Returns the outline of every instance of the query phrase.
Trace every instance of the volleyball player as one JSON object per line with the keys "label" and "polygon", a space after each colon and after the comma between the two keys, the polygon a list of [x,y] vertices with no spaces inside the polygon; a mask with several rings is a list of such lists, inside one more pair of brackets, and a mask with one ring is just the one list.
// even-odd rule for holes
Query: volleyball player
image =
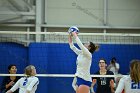
{"label": "volleyball player", "polygon": [[122,92],[124,88],[125,93],[140,93],[140,60],[132,60],[130,64],[130,75],[122,77],[119,82],[119,84],[115,92],[116,93],[122,93]]}
{"label": "volleyball player", "polygon": [[36,72],[36,70],[34,66],[32,65],[30,65],[26,67],[25,70],[25,74],[26,76],[19,79],[13,87],[8,91],[5,93],[12,93],[18,89],[19,87],[19,93],[35,93],[35,92],[37,88],[38,83],[39,85],[39,80],[36,76],[35,78]]}
{"label": "volleyball player", "polygon": [[[71,49],[78,55],[77,60],[77,69],[76,73],[77,79],[77,86],[78,86],[76,90],[76,93],[88,93],[89,91],[90,86],[91,88],[92,80],[90,74],[90,70],[92,59],[92,53],[98,48],[91,42],[89,42],[83,45],[79,38],[77,34],[77,32],[74,32],[74,31],[70,33],[69,36],[69,44]],[[73,36],[76,42],[80,48],[81,49],[76,48],[73,43],[72,40],[72,38]]]}
{"label": "volleyball player", "polygon": [[[94,80],[95,78],[97,82],[97,86],[96,93],[114,93],[115,89],[114,88],[114,78],[112,77],[94,77]],[[106,69],[107,65],[107,63],[105,59],[101,58],[99,61],[99,68],[101,69],[94,74],[99,75],[114,75],[113,72],[109,71]]]}

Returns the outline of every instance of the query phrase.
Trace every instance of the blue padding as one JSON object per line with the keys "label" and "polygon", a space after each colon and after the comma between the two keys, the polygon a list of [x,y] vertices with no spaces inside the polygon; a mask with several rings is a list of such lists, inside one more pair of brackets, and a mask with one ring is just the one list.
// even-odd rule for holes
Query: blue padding
{"label": "blue padding", "polygon": [[28,53],[28,48],[27,48],[22,45],[14,43],[0,43],[0,65],[1,65],[0,69],[0,73],[8,73],[8,65],[12,64],[16,64],[17,65],[18,73],[23,73],[23,70],[28,63],[28,56],[27,51]]}
{"label": "blue padding", "polygon": [[[7,73],[7,66],[12,63],[17,64],[19,73],[23,73],[23,71],[24,67],[28,64],[34,64],[37,69],[37,73],[44,74],[74,74],[76,71],[76,54],[70,49],[68,44],[64,43],[31,43],[29,46],[29,48],[26,48],[21,45],[16,44],[12,43],[0,43],[0,66],[1,64],[0,71],[2,73]],[[123,74],[128,74],[129,72],[129,62],[133,59],[140,59],[139,52],[140,54],[140,45],[136,45],[118,44],[101,44],[100,47],[99,51],[94,53],[93,55],[93,59],[91,67],[91,74],[92,74],[99,70],[98,63],[98,62],[100,58],[104,58],[107,60],[107,64],[109,64],[112,57],[116,57],[117,59],[117,61],[120,65],[120,70],[119,72]],[[38,87],[37,93],[75,93],[71,86],[72,80],[72,78],[56,78],[40,77],[40,83]]]}
{"label": "blue padding", "polygon": [[75,91],[73,90],[71,82],[72,82],[73,78],[59,78],[53,77],[55,78],[48,78],[48,82],[49,80],[48,85],[48,93],[75,93]]}
{"label": "blue padding", "polygon": [[71,74],[75,73],[76,66],[75,59],[76,61],[76,56],[70,49],[68,44],[54,44],[56,45],[52,44],[49,44],[48,49],[49,47],[48,63],[49,61],[48,65],[48,69],[49,73],[60,74],[64,74],[68,73],[66,74]]}
{"label": "blue padding", "polygon": [[37,73],[43,74],[44,72],[44,74],[49,72],[47,71],[48,61],[48,44],[44,43],[31,43],[29,46],[29,58],[30,64],[34,65],[36,67],[37,71]]}
{"label": "blue padding", "polygon": [[[23,45],[18,44],[14,43],[0,43],[0,73],[8,73],[8,66],[11,64],[15,64],[17,67],[17,73],[22,73],[24,72],[24,68],[28,65],[29,61],[28,63],[28,55],[27,51],[28,53],[28,48],[23,46]],[[2,81],[3,77],[0,77],[0,82]]]}
{"label": "blue padding", "polygon": [[140,59],[139,52],[140,54],[140,45],[131,45],[127,44],[129,45],[125,44],[126,45],[120,44],[101,44],[100,47],[99,51],[94,53],[93,56],[93,62],[91,70],[91,74],[92,73],[96,72],[99,68],[98,67],[98,62],[100,58],[104,58],[106,59],[108,64],[109,64],[112,57],[116,57],[117,61],[120,65],[120,70],[118,71],[122,74],[128,74],[129,72],[129,64],[132,59]]}

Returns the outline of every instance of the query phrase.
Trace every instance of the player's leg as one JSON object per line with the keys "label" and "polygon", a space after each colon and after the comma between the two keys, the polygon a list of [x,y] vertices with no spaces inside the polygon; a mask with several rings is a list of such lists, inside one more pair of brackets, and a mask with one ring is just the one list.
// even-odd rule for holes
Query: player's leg
{"label": "player's leg", "polygon": [[79,93],[78,88],[79,90],[78,86],[76,89],[76,93]]}
{"label": "player's leg", "polygon": [[89,93],[89,86],[85,85],[80,85],[78,88],[78,93]]}
{"label": "player's leg", "polygon": [[89,93],[89,92],[92,82],[84,80],[84,79],[77,77],[77,82],[78,88],[76,93]]}

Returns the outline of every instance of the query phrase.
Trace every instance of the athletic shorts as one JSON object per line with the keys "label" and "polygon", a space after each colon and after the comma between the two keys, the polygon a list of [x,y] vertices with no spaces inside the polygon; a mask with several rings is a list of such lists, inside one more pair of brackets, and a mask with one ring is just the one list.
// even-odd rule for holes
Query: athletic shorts
{"label": "athletic shorts", "polygon": [[90,87],[91,87],[92,82],[84,80],[84,79],[77,77],[76,76],[77,80],[77,83],[75,83],[79,86],[82,85],[86,85]]}

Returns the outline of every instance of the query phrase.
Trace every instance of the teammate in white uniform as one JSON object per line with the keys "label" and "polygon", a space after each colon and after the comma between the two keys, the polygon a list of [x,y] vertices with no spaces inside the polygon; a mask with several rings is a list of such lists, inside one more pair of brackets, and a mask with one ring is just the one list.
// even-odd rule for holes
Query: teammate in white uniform
{"label": "teammate in white uniform", "polygon": [[39,80],[36,76],[35,78],[36,72],[36,70],[34,66],[32,65],[30,65],[25,68],[25,73],[26,77],[24,77],[20,78],[12,88],[8,91],[5,93],[11,93],[15,91],[19,88],[19,93],[35,93],[35,92],[37,88],[38,83],[39,85]]}
{"label": "teammate in white uniform", "polygon": [[[89,88],[91,87],[92,80],[90,74],[90,70],[92,59],[92,53],[98,48],[91,42],[87,43],[83,45],[79,38],[78,37],[76,32],[72,32],[69,36],[69,44],[71,49],[78,55],[77,60],[77,70],[75,75],[77,76],[77,82],[78,88],[76,89],[76,93],[87,93],[89,92]],[[73,43],[72,41],[72,37],[75,37],[73,38],[77,41],[76,42],[80,48],[81,49],[76,48]]]}
{"label": "teammate in white uniform", "polygon": [[129,76],[125,76],[120,79],[119,84],[115,92],[116,93],[122,93],[122,92],[124,88],[125,93],[140,93],[140,60],[132,60],[131,64],[130,65],[130,75]]}

